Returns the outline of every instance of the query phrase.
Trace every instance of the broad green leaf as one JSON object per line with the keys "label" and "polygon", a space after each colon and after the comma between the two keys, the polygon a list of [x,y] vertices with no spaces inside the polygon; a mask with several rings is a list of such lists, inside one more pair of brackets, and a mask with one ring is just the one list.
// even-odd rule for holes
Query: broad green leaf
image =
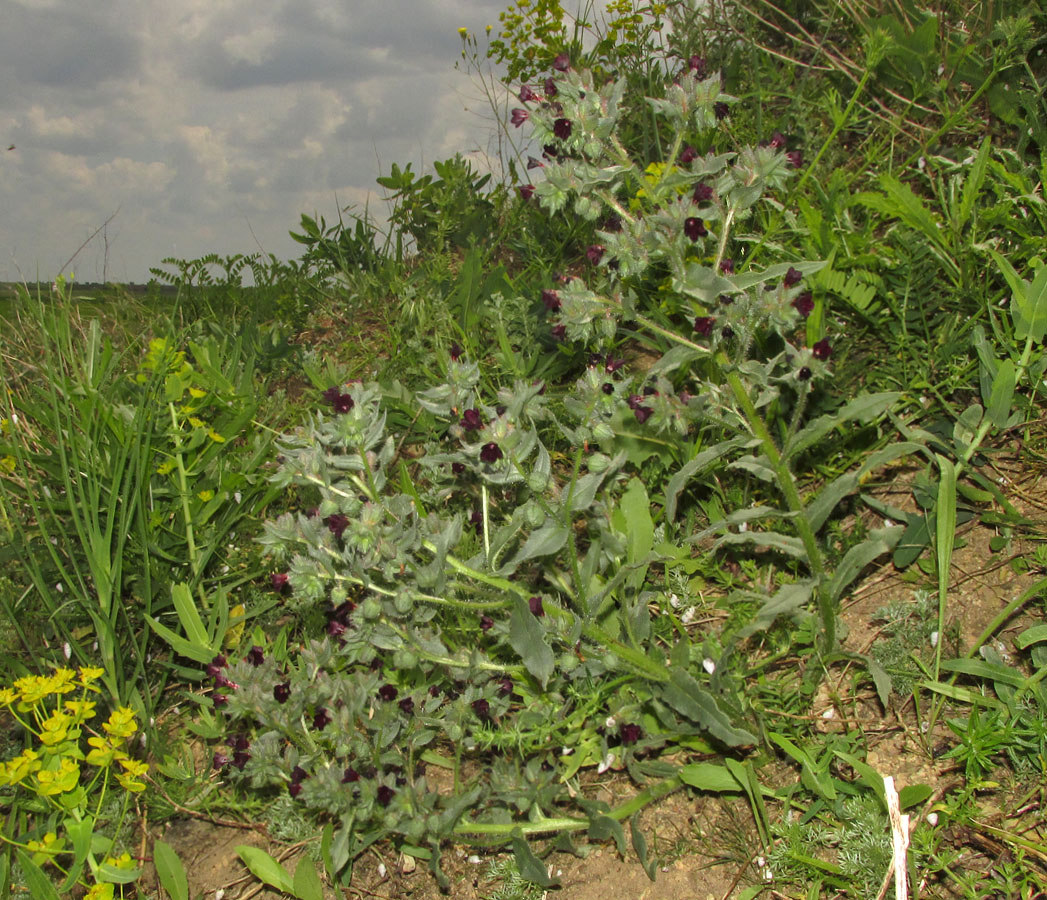
{"label": "broad green leaf", "polygon": [[103,862],[97,866],[97,875],[99,880],[116,884],[130,884],[137,880],[142,874],[142,869],[139,867],[132,869],[127,869],[121,868],[110,863]]}
{"label": "broad green leaf", "polygon": [[804,581],[788,583],[784,585],[762,605],[748,625],[739,631],[737,638],[740,641],[760,631],[765,631],[780,617],[795,614],[807,604],[813,592],[814,584],[810,579]]}
{"label": "broad green leaf", "polygon": [[756,737],[743,728],[734,727],[728,717],[719,707],[713,695],[707,691],[688,673],[680,669],[673,669],[670,674],[670,682],[663,687],[663,696],[667,703],[691,721],[728,746],[744,746],[756,743]]}
{"label": "broad green leaf", "polygon": [[[953,700],[968,704],[977,704],[983,707],[992,708],[1001,708],[1002,704],[995,697],[987,696],[983,693],[959,686],[942,682],[922,681],[919,686],[926,690],[932,691]],[[942,669],[947,668],[947,663],[942,663]]]}
{"label": "broad green leaf", "polygon": [[862,760],[850,753],[838,750],[834,750],[835,755],[849,765],[859,777],[859,781],[874,791],[886,811],[886,796],[882,775]]}
{"label": "broad green leaf", "polygon": [[292,882],[293,892],[297,900],[324,900],[323,887],[313,862],[308,856],[304,855],[298,859]]}
{"label": "broad green leaf", "polygon": [[901,392],[884,392],[880,393],[860,395],[835,412],[821,416],[800,430],[783,448],[783,457],[789,460],[819,441],[840,425],[850,421],[870,422],[889,410],[901,396]]}
{"label": "broad green leaf", "polygon": [[847,588],[867,565],[892,549],[903,534],[903,526],[893,526],[872,532],[869,538],[850,548],[838,565],[829,583],[829,596],[834,601],[838,600]]}
{"label": "broad green leaf", "polygon": [[744,440],[734,438],[717,444],[702,451],[682,466],[670,479],[665,489],[664,516],[667,522],[675,521],[678,498],[688,481],[710,468],[727,456],[728,452],[744,445]]}
{"label": "broad green leaf", "polygon": [[826,770],[820,768],[813,758],[804,750],[786,737],[775,733],[771,733],[767,736],[776,744],[790,757],[801,766],[801,775],[804,786],[825,800],[832,801],[836,799],[836,792],[832,778]]}
{"label": "broad green leaf", "polygon": [[933,793],[933,788],[926,784],[920,783],[906,786],[899,790],[898,794],[899,798],[899,805],[900,809],[905,810],[922,803],[928,799]]}
{"label": "broad green leaf", "polygon": [[567,528],[550,521],[531,533],[523,545],[512,558],[498,570],[498,574],[503,577],[512,573],[525,561],[536,558],[553,555],[563,548],[566,543],[569,533]]}
{"label": "broad green leaf", "polygon": [[799,538],[784,535],[774,532],[761,532],[747,531],[739,533],[732,533],[722,536],[716,543],[717,547],[727,544],[752,544],[760,548],[777,550],[799,559],[806,559],[806,551],[802,542]]}
{"label": "broad green leaf", "polygon": [[632,565],[643,561],[653,548],[654,526],[650,513],[650,503],[646,489],[642,481],[633,477],[619,502],[612,519],[616,528],[627,537],[628,560]]}
{"label": "broad green leaf", "polygon": [[1047,641],[1047,625],[1037,625],[1029,628],[1022,632],[1015,640],[1015,646],[1019,649],[1024,649],[1032,645],[1043,641]]}
{"label": "broad green leaf", "polygon": [[163,841],[158,840],[153,843],[153,862],[160,884],[172,900],[189,900],[189,892],[187,876],[183,863],[171,845]]}
{"label": "broad green leaf", "polygon": [[639,812],[630,818],[630,828],[632,845],[640,863],[651,881],[655,881],[657,868],[657,859],[648,856],[648,847],[647,842],[639,823]]}
{"label": "broad green leaf", "polygon": [[605,841],[613,839],[620,854],[625,855],[625,836],[621,823],[607,815],[593,814],[589,820],[588,836],[595,841]]}
{"label": "broad green leaf", "polygon": [[944,599],[947,594],[952,554],[955,541],[956,523],[956,488],[957,472],[955,464],[938,454],[940,477],[935,513],[936,525],[936,550],[938,569],[939,596]]}
{"label": "broad green leaf", "polygon": [[993,380],[988,407],[988,415],[994,426],[999,429],[1005,428],[1009,417],[1015,389],[1015,370],[1013,362],[1008,357],[999,367]]}
{"label": "broad green leaf", "polygon": [[531,612],[528,602],[517,596],[510,619],[509,642],[513,649],[520,657],[529,673],[536,678],[544,689],[554,670],[555,660],[553,652],[548,643],[548,637],[537,617]]}
{"label": "broad green leaf", "polygon": [[31,855],[18,848],[17,855],[30,896],[35,900],[60,900],[59,894],[52,881],[43,870],[32,861]]}
{"label": "broad green leaf", "polygon": [[941,669],[945,671],[953,671],[1013,687],[1019,687],[1025,682],[1025,677],[1017,670],[1004,665],[997,664],[975,659],[956,659],[941,662]]}
{"label": "broad green leaf", "polygon": [[978,195],[983,184],[991,148],[991,140],[987,135],[983,141],[963,185],[956,225],[961,228],[966,225],[970,218]]}
{"label": "broad green leaf", "polygon": [[546,866],[533,852],[520,829],[516,828],[512,833],[511,838],[515,861],[522,877],[546,889],[556,885],[558,881],[550,876]]}
{"label": "broad green leaf", "polygon": [[678,777],[686,784],[699,790],[716,793],[743,791],[743,787],[725,766],[709,762],[701,762],[685,765],[679,770]]}
{"label": "broad green leaf", "polygon": [[289,872],[275,859],[269,854],[261,849],[245,845],[239,845],[235,849],[251,873],[261,881],[287,894],[293,894],[293,880]]}
{"label": "broad green leaf", "polygon": [[908,517],[907,524],[903,533],[895,547],[893,558],[894,565],[899,568],[905,568],[911,564],[919,557],[930,542],[930,533],[926,517],[921,514],[913,514]]}
{"label": "broad green leaf", "polygon": [[72,843],[74,855],[74,860],[68,870],[65,882],[60,887],[61,893],[66,893],[72,889],[79,877],[85,863],[92,850],[92,840],[94,836],[94,821],[90,816],[78,821],[72,818],[63,819],[63,825],[66,835]]}

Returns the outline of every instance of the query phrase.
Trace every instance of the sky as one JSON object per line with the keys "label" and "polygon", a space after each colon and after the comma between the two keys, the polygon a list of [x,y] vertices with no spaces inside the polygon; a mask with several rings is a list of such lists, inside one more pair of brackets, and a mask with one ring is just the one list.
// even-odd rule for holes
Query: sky
{"label": "sky", "polygon": [[460,26],[483,38],[485,25],[495,25],[506,3],[479,0],[0,0],[0,281],[51,279],[95,230],[111,219],[66,269],[80,281],[144,282],[164,257],[191,259],[211,253],[272,253],[282,260],[298,256],[302,249],[287,236],[305,212],[336,220],[338,208],[370,206],[384,217],[383,190],[374,181],[397,163],[422,171],[460,151],[472,157],[481,172],[496,164],[496,119],[477,77],[461,68]]}

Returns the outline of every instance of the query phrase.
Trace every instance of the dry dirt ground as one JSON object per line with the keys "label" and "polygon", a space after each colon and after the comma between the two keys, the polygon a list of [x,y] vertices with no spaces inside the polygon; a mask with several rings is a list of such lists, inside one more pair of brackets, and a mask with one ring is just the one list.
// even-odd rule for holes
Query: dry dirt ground
{"label": "dry dirt ground", "polygon": [[[652,850],[660,863],[653,883],[631,853],[623,860],[610,844],[592,847],[585,859],[552,853],[545,862],[560,873],[561,887],[547,896],[564,900],[730,900],[762,877],[751,813],[744,802],[680,792],[647,809],[641,819]],[[1035,539],[1047,531],[1047,482],[1022,466],[1015,457],[996,461],[1004,492],[1035,525],[1016,535],[1006,549],[993,553],[988,543],[998,532],[975,521],[960,530],[961,545],[953,558],[948,630],[965,650],[1008,602],[1044,576],[1034,567],[1023,571],[1022,560],[1031,558]],[[928,738],[919,739],[911,700],[885,712],[871,689],[847,672],[837,672],[818,694],[809,717],[812,729],[824,730],[862,729],[869,747],[867,762],[882,774],[894,776],[899,787],[916,783],[930,784],[938,798],[962,785],[962,772],[927,749],[942,748],[952,736],[943,726]],[[169,823],[161,836],[175,847],[188,869],[192,897],[207,900],[267,900],[281,896],[264,888],[246,872],[234,849],[239,843],[263,847],[294,868],[303,851],[270,843],[261,831],[223,826],[187,817]],[[476,857],[470,848],[449,848],[443,865],[453,884],[448,894],[442,894],[423,863],[414,868],[384,851],[369,851],[357,862],[351,888],[337,891],[327,886],[327,898],[439,900],[488,900],[499,885],[485,877],[492,856]],[[866,653],[879,634],[874,612],[892,601],[912,602],[914,590],[913,574],[898,573],[889,563],[870,573],[846,602],[841,616],[846,626],[845,648]],[[1034,601],[998,630],[996,648],[1005,654],[1014,652],[1013,637],[1043,617],[1042,601]],[[969,842],[960,855],[973,869],[993,864],[985,846]],[[911,503],[904,473],[885,492],[885,500],[901,507]],[[781,898],[806,896],[772,884],[763,896]],[[622,800],[630,792],[627,778],[608,785]],[[762,777],[796,778],[786,769],[778,773],[761,772]],[[923,896],[950,896],[932,889]],[[928,827],[917,815],[916,827]]]}

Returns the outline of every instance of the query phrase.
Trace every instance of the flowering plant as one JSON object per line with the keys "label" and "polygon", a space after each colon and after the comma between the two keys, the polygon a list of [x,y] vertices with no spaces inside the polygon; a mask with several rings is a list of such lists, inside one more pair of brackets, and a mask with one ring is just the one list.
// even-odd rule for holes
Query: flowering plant
{"label": "flowering plant", "polygon": [[[27,675],[0,689],[0,705],[27,738],[20,753],[0,763],[0,797],[12,810],[0,839],[7,849],[8,866],[12,849],[35,896],[49,896],[55,892],[44,870],[51,867],[62,881],[59,890],[66,893],[76,885],[86,888],[89,900],[108,900],[114,896],[114,886],[132,883],[142,872],[128,853],[117,853],[114,840],[95,830],[104,822],[111,833],[120,835],[132,796],[144,791],[148,765],[132,757],[128,746],[138,727],[131,709],[115,708],[97,731],[91,724],[97,717],[96,683],[103,674],[101,668],[82,667],[78,671],[58,667],[49,675]],[[85,864],[90,872],[90,881],[84,879]]]}

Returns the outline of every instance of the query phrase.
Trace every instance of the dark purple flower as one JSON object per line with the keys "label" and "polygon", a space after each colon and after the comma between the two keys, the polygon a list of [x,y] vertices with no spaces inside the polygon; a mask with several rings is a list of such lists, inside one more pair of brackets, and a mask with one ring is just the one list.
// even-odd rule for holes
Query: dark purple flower
{"label": "dark purple flower", "polygon": [[292,783],[300,783],[309,777],[308,773],[300,766],[296,765],[290,774],[290,779]]}
{"label": "dark purple flower", "polygon": [[572,124],[570,120],[564,117],[560,117],[554,121],[553,128],[553,132],[554,136],[561,140],[567,140],[570,136],[572,132]]}
{"label": "dark purple flower", "polygon": [[642,404],[643,399],[639,394],[634,394],[629,396],[626,400],[627,405],[634,410]]}
{"label": "dark purple flower", "polygon": [[401,711],[406,715],[412,715],[414,711],[415,705],[414,700],[409,696],[408,696],[401,699],[398,705]]}
{"label": "dark purple flower", "polygon": [[784,148],[787,142],[785,136],[779,131],[775,131],[769,143],[772,149],[778,150]]}
{"label": "dark purple flower", "polygon": [[331,723],[332,719],[326,708],[321,708],[314,714],[312,725],[315,730],[323,730],[327,725]]}
{"label": "dark purple flower", "polygon": [[694,331],[704,337],[709,337],[712,333],[714,322],[714,318],[707,316],[695,318],[694,327]]}
{"label": "dark purple flower", "polygon": [[559,295],[557,291],[550,289],[544,289],[541,293],[541,298],[544,305],[548,311],[553,312],[559,311],[561,307],[561,303]]}
{"label": "dark purple flower", "polygon": [[519,185],[517,189],[522,200],[529,201],[533,196],[536,187],[532,184],[525,184],[523,185]]}
{"label": "dark purple flower", "polygon": [[396,699],[398,692],[397,688],[393,685],[388,683],[380,687],[378,691],[379,698],[387,702],[391,702]]}
{"label": "dark purple flower", "polygon": [[705,58],[697,55],[692,55],[688,61],[688,67],[690,71],[694,73],[696,78],[704,78],[707,70],[707,66]]}
{"label": "dark purple flower", "polygon": [[601,387],[602,392],[606,395],[612,395],[615,389],[613,383],[609,382],[604,382]]}
{"label": "dark purple flower", "polygon": [[471,513],[469,521],[479,535],[482,532],[483,520],[483,515],[481,511],[477,509]]}
{"label": "dark purple flower", "polygon": [[636,406],[633,411],[636,418],[640,424],[644,424],[653,414],[653,410],[651,407],[643,406]]}
{"label": "dark purple flower", "polygon": [[797,378],[802,381],[808,381],[812,376],[812,372],[810,368],[804,365],[797,374]]}
{"label": "dark purple flower", "polygon": [[702,181],[695,186],[693,194],[693,201],[696,203],[702,203],[711,200],[714,194],[712,187]]}
{"label": "dark purple flower", "polygon": [[481,615],[480,620],[480,627],[483,632],[489,631],[495,624],[493,619],[486,615]]}
{"label": "dark purple flower", "polygon": [[561,342],[566,340],[566,327],[562,323],[554,326],[550,329],[550,333],[554,340]]}
{"label": "dark purple flower", "polygon": [[620,725],[619,734],[622,744],[627,746],[637,743],[642,736],[642,731],[639,725],[631,723]]}
{"label": "dark purple flower", "polygon": [[801,150],[794,150],[786,153],[786,158],[790,166],[795,169],[798,169],[802,167],[804,162],[803,154]]}
{"label": "dark purple flower", "polygon": [[221,670],[227,666],[227,661],[225,656],[217,654],[206,668],[206,673],[208,677],[215,678],[221,673]]}
{"label": "dark purple flower", "polygon": [[680,153],[679,161],[681,165],[688,165],[696,159],[698,155],[697,149],[690,145],[686,145]]}
{"label": "dark purple flower", "polygon": [[380,785],[376,792],[376,801],[383,807],[387,807],[390,803],[395,795],[395,789],[386,785]]}
{"label": "dark purple flower", "polygon": [[545,79],[543,86],[546,97],[551,99],[557,96],[558,92],[554,79],[551,76]]}
{"label": "dark purple flower", "polygon": [[783,280],[786,288],[789,288],[797,284],[802,280],[803,276],[801,272],[795,268],[790,266]]}
{"label": "dark purple flower", "polygon": [[328,528],[336,538],[341,538],[343,533],[349,525],[349,521],[348,517],[342,514],[332,514],[324,520]]}
{"label": "dark purple flower", "polygon": [[242,772],[251,757],[250,753],[246,752],[245,749],[234,753],[231,764]]}
{"label": "dark purple flower", "polygon": [[466,471],[466,467],[464,463],[458,462],[453,462],[451,465],[451,470],[452,474],[457,476],[462,474]]}
{"label": "dark purple flower", "polygon": [[246,735],[241,734],[233,737],[233,739],[229,742],[231,747],[236,751],[246,751],[250,745],[249,740]]}
{"label": "dark purple flower", "polygon": [[213,704],[216,708],[221,708],[227,705],[228,701],[228,697],[222,694],[213,693],[211,697]]}
{"label": "dark purple flower", "polygon": [[607,374],[612,374],[622,368],[625,364],[625,360],[620,358],[615,358],[609,355],[604,362],[604,369]]}
{"label": "dark purple flower", "polygon": [[805,291],[792,300],[791,304],[799,313],[803,318],[807,318],[814,309],[814,303],[811,291]]}
{"label": "dark purple flower", "polygon": [[565,72],[569,70],[571,66],[570,55],[565,52],[558,55],[554,60],[552,66],[554,70],[561,72]]}
{"label": "dark purple flower", "polygon": [[355,404],[351,395],[347,394],[339,394],[332,403],[333,409],[336,413],[346,413],[352,410]]}
{"label": "dark purple flower", "polygon": [[719,267],[722,274],[729,275],[735,273],[735,267],[733,259],[728,258],[722,260]]}
{"label": "dark purple flower", "polygon": [[460,422],[461,427],[467,431],[479,431],[483,426],[483,422],[478,410],[474,408],[465,411]]}
{"label": "dark purple flower", "polygon": [[605,252],[605,248],[601,245],[590,245],[586,251],[587,258],[592,265],[597,265],[602,258]]}
{"label": "dark purple flower", "polygon": [[213,758],[212,764],[214,769],[221,770],[231,763],[231,758],[222,752],[215,752]]}
{"label": "dark purple flower", "polygon": [[237,690],[239,686],[226,677],[223,673],[220,673],[215,676],[215,689],[223,689],[227,688],[233,690]]}
{"label": "dark purple flower", "polygon": [[441,690],[438,684],[432,684],[429,689],[428,692],[431,697],[435,698],[439,696],[441,691]]}
{"label": "dark purple flower", "polygon": [[322,392],[321,397],[327,402],[333,404],[340,394],[341,393],[340,388],[336,386],[333,386]]}
{"label": "dark purple flower", "polygon": [[289,576],[285,573],[273,573],[271,576],[271,582],[273,590],[277,592],[283,592],[287,587],[289,583]]}
{"label": "dark purple flower", "polygon": [[538,596],[533,596],[529,598],[528,604],[530,611],[537,617],[541,617],[545,615],[542,599]]}
{"label": "dark purple flower", "polygon": [[275,685],[273,691],[274,700],[281,704],[285,703],[289,698],[291,689],[290,682],[283,682]]}
{"label": "dark purple flower", "polygon": [[829,359],[832,353],[828,338],[823,338],[814,344],[811,349],[812,355],[817,359],[824,361]]}
{"label": "dark purple flower", "polygon": [[520,108],[514,108],[511,113],[510,121],[513,126],[520,127],[523,123],[529,119],[529,113],[527,110]]}
{"label": "dark purple flower", "polygon": [[501,696],[509,696],[512,694],[514,686],[512,678],[508,676],[506,676],[499,681],[498,694]]}
{"label": "dark purple flower", "polygon": [[718,121],[728,117],[730,113],[728,105],[724,101],[719,101],[713,104],[714,114]]}
{"label": "dark purple flower", "polygon": [[291,782],[288,786],[288,790],[289,794],[292,798],[296,798],[300,795],[302,788],[301,784],[297,782]]}
{"label": "dark purple flower", "polygon": [[456,342],[452,342],[449,348],[449,354],[452,360],[456,362],[459,360],[463,352],[461,346]]}
{"label": "dark purple flower", "polygon": [[536,168],[544,168],[544,163],[543,163],[535,157],[529,155],[526,167],[528,170]]}
{"label": "dark purple flower", "polygon": [[693,242],[708,234],[707,229],[701,219],[697,217],[688,217],[684,222],[684,232],[686,237]]}
{"label": "dark purple flower", "polygon": [[359,782],[361,775],[351,766],[345,769],[341,782],[343,784]]}
{"label": "dark purple flower", "polygon": [[482,720],[490,720],[490,707],[489,703],[486,699],[480,698],[472,702],[471,706],[476,716]]}
{"label": "dark purple flower", "polygon": [[328,622],[327,629],[327,634],[332,637],[340,638],[347,630],[346,624],[336,619],[332,619]]}
{"label": "dark purple flower", "polygon": [[480,452],[480,460],[486,463],[494,463],[502,459],[503,453],[499,446],[495,442],[491,441],[483,445]]}
{"label": "dark purple flower", "polygon": [[250,649],[246,655],[245,660],[255,667],[260,666],[265,660],[263,650],[260,646],[254,645]]}
{"label": "dark purple flower", "polygon": [[526,103],[539,99],[539,97],[531,87],[525,84],[521,86],[519,93],[519,98],[521,102]]}
{"label": "dark purple flower", "polygon": [[721,335],[724,340],[729,340],[733,338],[735,334],[733,330],[730,326],[724,326],[721,331]]}
{"label": "dark purple flower", "polygon": [[352,614],[356,606],[354,602],[350,600],[345,600],[331,611],[331,615],[333,619],[347,625]]}

